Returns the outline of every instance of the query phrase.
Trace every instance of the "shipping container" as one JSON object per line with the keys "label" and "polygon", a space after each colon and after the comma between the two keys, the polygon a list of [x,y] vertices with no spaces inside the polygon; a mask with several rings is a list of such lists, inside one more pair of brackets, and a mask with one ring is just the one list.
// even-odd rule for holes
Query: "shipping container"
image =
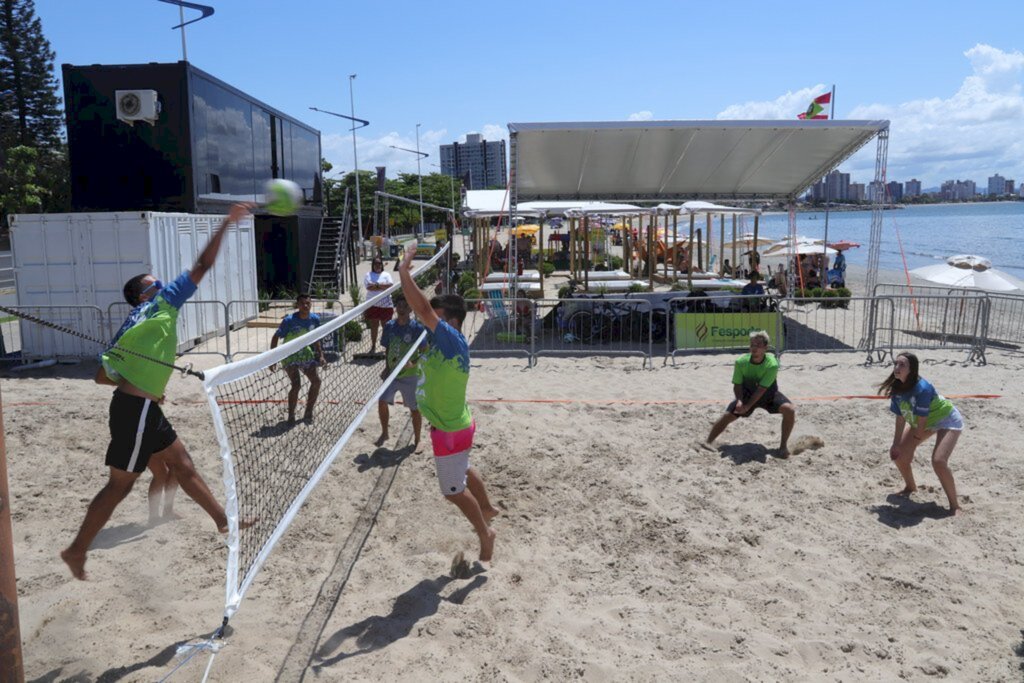
{"label": "shipping container", "polygon": [[[123,298],[123,284],[135,275],[149,273],[168,283],[193,264],[224,216],[149,212],[102,212],[98,213],[29,214],[11,216],[11,238],[18,305],[22,307],[62,307],[40,309],[33,314],[45,319],[48,312],[60,311],[64,320],[52,320],[92,337],[106,341],[116,332],[129,309]],[[218,259],[178,318],[179,353],[210,337],[224,333],[226,321],[224,308],[217,304],[194,304],[190,302],[254,301],[258,299],[253,218],[248,217],[226,232]],[[97,352],[94,344],[23,320],[20,327],[22,358],[91,357]],[[234,325],[257,315],[256,304],[232,307],[232,313],[241,312]],[[103,316],[90,315],[84,310],[64,307],[97,307]]]}

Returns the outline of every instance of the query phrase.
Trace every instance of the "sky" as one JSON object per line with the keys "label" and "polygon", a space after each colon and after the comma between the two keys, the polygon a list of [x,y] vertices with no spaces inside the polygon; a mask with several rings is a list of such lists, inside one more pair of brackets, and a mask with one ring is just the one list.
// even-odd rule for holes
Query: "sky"
{"label": "sky", "polygon": [[[356,133],[360,169],[387,166],[389,175],[417,171],[416,155],[389,147],[417,147],[417,123],[423,173],[439,171],[439,145],[463,140],[468,132],[506,140],[508,122],[751,119],[793,119],[814,97],[836,87],[835,119],[890,119],[887,179],[901,181],[917,177],[927,189],[949,179],[970,179],[982,186],[995,172],[1024,183],[1024,1],[992,0],[977,5],[921,2],[784,3],[736,0],[728,5],[706,2],[521,0],[515,3],[310,0],[201,0],[215,8],[215,15],[186,28],[188,60],[199,68],[321,131],[323,155],[335,166],[332,174],[353,169],[352,139],[348,121],[309,110],[309,106],[347,114],[354,100],[355,115],[371,123]],[[36,10],[60,65],[172,62],[183,58],[177,7],[157,0],[36,0]],[[874,178],[875,145],[871,143],[840,167],[858,183]],[[186,20],[199,15],[186,8]]]}

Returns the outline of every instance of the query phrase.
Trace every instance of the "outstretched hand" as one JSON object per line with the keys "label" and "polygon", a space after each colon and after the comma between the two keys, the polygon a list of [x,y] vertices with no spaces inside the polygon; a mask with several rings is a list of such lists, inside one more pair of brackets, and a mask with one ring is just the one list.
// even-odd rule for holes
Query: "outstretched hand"
{"label": "outstretched hand", "polygon": [[251,213],[251,210],[255,205],[249,202],[239,202],[232,205],[229,211],[228,217],[228,221],[236,223],[245,216]]}
{"label": "outstretched hand", "polygon": [[402,260],[399,266],[400,270],[404,269],[408,270],[411,266],[412,262],[416,255],[418,247],[418,241],[413,241],[407,244]]}

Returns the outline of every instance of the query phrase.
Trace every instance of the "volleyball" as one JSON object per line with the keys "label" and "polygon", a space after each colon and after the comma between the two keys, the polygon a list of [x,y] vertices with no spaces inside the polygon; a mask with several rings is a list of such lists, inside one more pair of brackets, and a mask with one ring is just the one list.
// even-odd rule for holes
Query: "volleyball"
{"label": "volleyball", "polygon": [[265,185],[265,206],[270,213],[277,216],[287,216],[294,215],[298,207],[303,204],[304,197],[303,192],[299,185],[292,181],[284,179],[272,179]]}

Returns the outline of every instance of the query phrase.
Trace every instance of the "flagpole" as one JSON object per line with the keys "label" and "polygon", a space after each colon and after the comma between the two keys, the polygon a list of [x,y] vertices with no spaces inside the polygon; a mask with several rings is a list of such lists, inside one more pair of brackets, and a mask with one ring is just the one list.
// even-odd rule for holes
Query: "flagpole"
{"label": "flagpole", "polygon": [[830,120],[834,120],[835,91],[835,85],[833,85],[831,93],[830,104]]}

